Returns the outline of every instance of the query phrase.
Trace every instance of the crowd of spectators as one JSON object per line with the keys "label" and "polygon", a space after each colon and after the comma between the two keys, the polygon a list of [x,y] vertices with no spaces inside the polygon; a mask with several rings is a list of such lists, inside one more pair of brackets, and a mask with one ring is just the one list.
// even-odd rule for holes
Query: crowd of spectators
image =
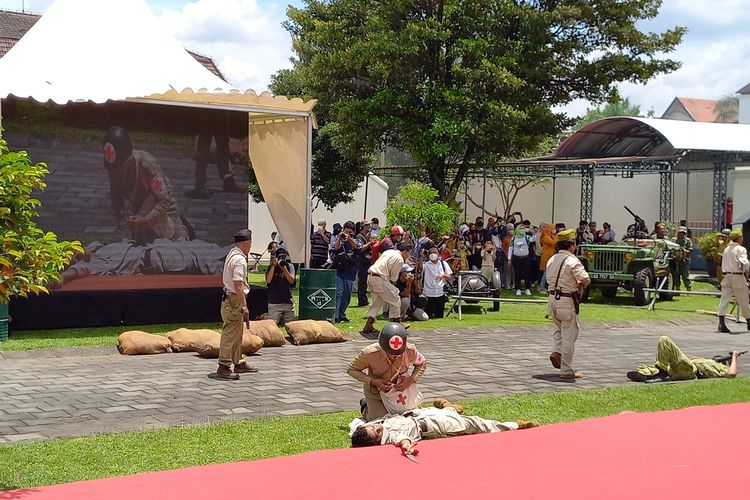
{"label": "crowd of spectators", "polygon": [[[565,224],[544,222],[534,225],[518,211],[504,219],[476,217],[474,221],[461,224],[449,234],[437,234],[424,227],[419,235],[410,235],[399,226],[393,226],[388,230],[382,229],[377,218],[355,222],[334,223],[329,233],[327,221],[320,219],[310,235],[311,248],[310,269],[334,269],[336,273],[336,303],[335,322],[348,323],[347,311],[352,294],[356,292],[357,307],[367,307],[370,303],[367,287],[368,271],[382,253],[395,248],[401,242],[412,243],[413,249],[396,282],[401,302],[400,317],[420,321],[444,317],[447,299],[446,288],[461,271],[473,271],[481,274],[487,282],[497,287],[515,291],[515,295],[531,295],[535,292],[547,294],[546,264],[555,252],[556,233],[567,228]],[[279,322],[288,321],[294,314],[290,288],[295,287],[294,266],[286,260],[286,251],[275,232],[267,249],[271,256],[271,263],[265,274],[269,289],[269,316]],[[600,228],[595,221],[580,220],[576,232],[576,244],[610,244],[617,241],[617,236],[609,223],[604,222]],[[650,235],[645,233],[645,224],[628,226],[623,238],[650,236],[656,238],[666,238],[666,224],[656,222]],[[389,314],[386,306],[384,316]]]}

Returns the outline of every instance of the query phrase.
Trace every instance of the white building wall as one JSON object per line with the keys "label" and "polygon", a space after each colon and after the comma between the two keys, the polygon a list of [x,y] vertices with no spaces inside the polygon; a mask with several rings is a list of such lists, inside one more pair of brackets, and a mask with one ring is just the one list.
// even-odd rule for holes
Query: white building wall
{"label": "white building wall", "polygon": [[740,124],[750,124],[750,94],[745,94],[743,95],[739,95],[739,115],[738,120]]}
{"label": "white building wall", "polygon": [[[354,201],[349,204],[339,204],[331,211],[327,210],[321,202],[318,208],[313,210],[312,217],[312,223],[316,225],[318,220],[323,219],[327,221],[327,227],[330,232],[334,223],[338,222],[342,224],[349,220],[357,222],[365,218],[369,219],[375,217],[379,218],[381,227],[385,225],[385,217],[384,213],[387,203],[388,184],[375,175],[370,175],[367,183],[364,178],[354,196]],[[253,232],[253,252],[263,253],[270,241],[271,232],[276,231],[276,227],[265,203],[254,203],[250,198],[248,210],[249,227]],[[367,209],[365,212],[365,190],[367,184]],[[309,235],[310,228],[299,228]]]}
{"label": "white building wall", "polygon": [[733,193],[733,201],[734,205],[733,210],[733,215],[736,217],[740,217],[744,214],[750,212],[750,196],[747,195],[750,193],[750,166],[745,166],[736,168],[734,172]]}

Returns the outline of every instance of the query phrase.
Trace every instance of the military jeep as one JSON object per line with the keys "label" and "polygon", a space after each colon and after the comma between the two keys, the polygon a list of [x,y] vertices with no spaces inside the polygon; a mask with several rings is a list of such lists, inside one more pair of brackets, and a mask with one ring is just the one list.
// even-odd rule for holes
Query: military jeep
{"label": "military jeep", "polygon": [[[683,248],[671,241],[663,239],[639,238],[630,238],[618,243],[605,245],[585,244],[580,245],[578,256],[591,278],[591,283],[583,299],[586,300],[591,289],[598,289],[606,299],[616,295],[619,286],[633,293],[635,305],[642,306],[652,301],[653,293],[645,290],[655,288],[665,276],[667,281],[662,288],[671,291],[672,283],[672,274],[677,259],[683,258]],[[659,293],[660,300],[672,300],[672,293]]]}

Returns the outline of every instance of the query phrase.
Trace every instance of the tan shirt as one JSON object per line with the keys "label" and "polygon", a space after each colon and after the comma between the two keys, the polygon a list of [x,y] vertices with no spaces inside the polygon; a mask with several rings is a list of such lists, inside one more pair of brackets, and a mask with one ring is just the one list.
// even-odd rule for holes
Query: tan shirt
{"label": "tan shirt", "polygon": [[556,286],[564,293],[571,293],[577,291],[579,283],[589,277],[583,265],[578,258],[567,250],[561,250],[548,261],[546,270],[547,274],[547,282],[550,290],[553,290],[559,274],[559,281]]}
{"label": "tan shirt", "polygon": [[385,278],[392,282],[396,282],[397,281],[404,262],[401,252],[395,249],[391,249],[382,253],[374,264],[372,264],[368,270],[368,274],[375,274]]}
{"label": "tan shirt", "polygon": [[371,344],[363,348],[348,366],[347,373],[355,379],[370,387],[373,392],[378,392],[377,388],[371,385],[372,378],[384,380],[395,380],[398,375],[406,373],[409,365],[415,365],[411,375],[416,382],[426,370],[426,361],[413,344],[407,342],[407,348],[403,356],[393,361],[389,360],[387,355],[380,347],[378,343]]}
{"label": "tan shirt", "polygon": [[249,287],[247,281],[248,265],[247,258],[244,254],[238,247],[234,246],[228,253],[224,265],[222,278],[224,289],[228,292],[235,293],[235,288],[234,281],[241,281],[243,284],[243,291],[246,295],[249,291]]}
{"label": "tan shirt", "polygon": [[723,252],[722,261],[722,273],[747,273],[750,268],[750,263],[748,260],[747,251],[744,246],[740,245],[737,242],[731,241]]}

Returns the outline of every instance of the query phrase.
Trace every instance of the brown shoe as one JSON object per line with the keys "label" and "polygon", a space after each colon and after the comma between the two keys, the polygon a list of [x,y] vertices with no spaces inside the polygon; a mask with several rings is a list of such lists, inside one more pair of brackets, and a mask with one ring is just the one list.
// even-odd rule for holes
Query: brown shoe
{"label": "brown shoe", "polygon": [[234,366],[234,372],[235,374],[244,373],[256,373],[260,370],[256,367],[252,367],[250,366],[245,362],[244,362]]}
{"label": "brown shoe", "polygon": [[552,352],[549,357],[550,360],[553,367],[557,369],[560,369],[561,365],[561,353],[557,352]]}
{"label": "brown shoe", "polygon": [[446,399],[442,398],[438,398],[433,402],[433,406],[440,409],[449,408],[454,408],[458,414],[464,414],[464,408],[460,405],[452,403]]}
{"label": "brown shoe", "polygon": [[368,317],[366,322],[361,332],[366,334],[373,333],[377,332],[378,331],[374,328],[374,324],[376,320],[376,319],[372,317]]}
{"label": "brown shoe", "polygon": [[229,380],[238,380],[240,375],[233,373],[229,367],[224,365],[219,365],[215,375],[216,378],[224,379]]}
{"label": "brown shoe", "polygon": [[584,377],[583,373],[579,371],[575,371],[575,372],[567,374],[562,374],[560,375],[560,379],[565,380],[572,380],[579,379]]}
{"label": "brown shoe", "polygon": [[519,421],[517,422],[519,430],[528,429],[541,426],[540,422],[533,420],[529,420],[531,421]]}

